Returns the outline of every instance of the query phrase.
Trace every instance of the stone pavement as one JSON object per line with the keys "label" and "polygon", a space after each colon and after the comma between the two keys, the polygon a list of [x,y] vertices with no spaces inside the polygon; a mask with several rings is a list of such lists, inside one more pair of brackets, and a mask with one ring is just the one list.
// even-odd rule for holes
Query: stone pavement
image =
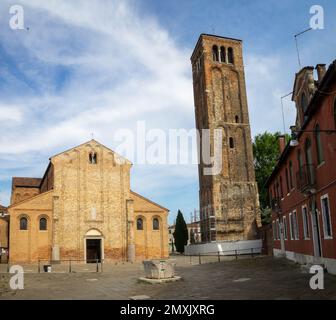
{"label": "stone pavement", "polygon": [[25,290],[12,291],[8,288],[9,274],[0,274],[0,299],[128,299],[132,296],[145,295],[153,299],[166,299],[170,300],[189,299],[320,299],[336,299],[336,276],[325,274],[325,290],[311,290],[309,286],[309,280],[312,275],[307,273],[298,265],[283,259],[276,259],[269,257],[247,258],[229,261],[224,261],[219,263],[212,259],[213,263],[208,263],[197,265],[194,259],[190,265],[190,260],[183,257],[177,257],[177,263],[176,274],[183,277],[183,281],[163,284],[149,284],[138,281],[139,277],[144,275],[142,264],[105,264],[103,273],[93,273],[94,268],[87,272],[87,265],[83,265],[81,270],[70,274],[64,268],[64,273],[25,273]]}

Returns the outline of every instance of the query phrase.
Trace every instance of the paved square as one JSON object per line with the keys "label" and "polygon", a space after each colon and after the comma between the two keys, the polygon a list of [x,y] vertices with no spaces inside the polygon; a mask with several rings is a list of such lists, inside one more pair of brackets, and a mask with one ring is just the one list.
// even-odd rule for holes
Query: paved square
{"label": "paved square", "polygon": [[[146,296],[152,299],[166,299],[170,300],[187,299],[336,299],[336,276],[325,274],[325,290],[312,290],[309,286],[309,280],[312,275],[303,270],[300,266],[284,259],[276,259],[269,257],[248,258],[229,261],[207,263],[199,265],[191,264],[189,258],[177,257],[177,263],[176,274],[183,277],[183,281],[163,284],[149,284],[143,283],[137,279],[144,275],[142,264],[104,264],[104,273],[94,273],[94,269],[84,265],[74,273],[66,273],[66,267],[62,273],[37,273],[29,272],[25,274],[25,289],[18,291],[10,291],[8,284],[10,274],[0,274],[0,299],[129,299],[136,296]],[[28,270],[34,270],[34,266],[30,266]]]}

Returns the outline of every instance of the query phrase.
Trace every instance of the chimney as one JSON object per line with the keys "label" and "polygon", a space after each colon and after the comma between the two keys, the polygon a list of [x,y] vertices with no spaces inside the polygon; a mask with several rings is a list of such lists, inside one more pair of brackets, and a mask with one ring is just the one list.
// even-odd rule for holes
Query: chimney
{"label": "chimney", "polygon": [[326,65],[324,64],[317,64],[315,69],[317,70],[318,80],[318,82],[321,82],[326,72]]}
{"label": "chimney", "polygon": [[282,154],[286,146],[286,139],[285,135],[280,135],[278,138],[279,144],[279,148],[280,154]]}

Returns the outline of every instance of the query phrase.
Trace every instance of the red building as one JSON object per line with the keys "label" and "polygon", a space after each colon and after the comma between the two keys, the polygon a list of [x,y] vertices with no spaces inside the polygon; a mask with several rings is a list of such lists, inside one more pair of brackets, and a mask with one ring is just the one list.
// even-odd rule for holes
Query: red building
{"label": "red building", "polygon": [[336,273],[336,60],[328,67],[327,71],[325,65],[316,65],[317,81],[314,77],[314,67],[304,67],[296,74],[292,98],[295,103],[297,113],[296,124],[292,128],[292,139],[286,146],[284,137],[279,138],[281,155],[276,166],[267,183],[272,207],[272,225],[274,241],[274,256],[281,255],[300,263],[315,263],[324,264],[330,273]]}

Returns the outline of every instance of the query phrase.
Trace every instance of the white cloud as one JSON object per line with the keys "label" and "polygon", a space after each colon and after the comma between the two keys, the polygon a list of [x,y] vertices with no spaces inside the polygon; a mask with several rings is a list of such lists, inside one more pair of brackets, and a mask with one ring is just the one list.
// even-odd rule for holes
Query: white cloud
{"label": "white cloud", "polygon": [[[71,68],[71,77],[61,92],[54,93],[50,88],[50,79],[30,68],[24,70],[26,75],[34,79],[45,91],[44,95],[25,97],[24,102],[29,115],[30,131],[26,132],[25,126],[15,128],[16,132],[11,138],[0,142],[0,148],[9,153],[18,153],[55,148],[71,141],[76,143],[88,138],[93,130],[98,136],[111,136],[111,131],[117,127],[134,127],[135,121],[140,118],[164,128],[169,128],[163,113],[168,112],[174,115],[175,119],[184,112],[193,117],[192,91],[188,53],[176,47],[165,30],[151,17],[139,18],[134,10],[128,5],[129,1],[70,1],[21,1],[34,18],[27,36],[22,38],[24,48],[40,62],[51,66],[65,66]],[[77,43],[81,50],[77,50],[73,43]]]}
{"label": "white cloud", "polygon": [[[1,96],[0,118],[10,122],[10,128],[0,127],[0,178],[15,175],[42,175],[48,158],[52,155],[90,139],[93,131],[95,138],[111,148],[115,148],[114,133],[119,128],[135,129],[137,120],[145,120],[147,128],[160,128],[167,131],[172,128],[182,128],[191,129],[194,125],[194,111],[190,62],[189,57],[192,49],[179,48],[171,36],[154,17],[139,14],[134,1],[64,0],[17,0],[24,6],[26,21],[29,31],[13,32],[5,28],[0,28],[0,36],[8,54],[16,63],[16,73],[11,74],[9,69],[4,69],[8,86],[12,85],[15,96]],[[282,129],[280,96],[288,91],[287,77],[279,57],[250,55],[246,52],[246,73],[251,125],[253,135],[267,130]],[[143,166],[134,166],[132,183],[136,191],[167,194],[181,186],[194,185],[198,183],[196,166],[156,166],[150,170]],[[286,118],[291,119],[294,109],[286,104]],[[1,0],[8,5],[13,1]],[[199,198],[196,191],[195,199]]]}
{"label": "white cloud", "polygon": [[[22,174],[30,176],[37,173],[36,164],[42,172],[49,156],[90,139],[93,131],[96,139],[114,149],[113,133],[120,128],[135,129],[137,120],[145,120],[147,128],[160,128],[167,130],[173,127],[179,128],[194,123],[193,96],[189,56],[190,52],[178,47],[165,29],[152,17],[137,14],[135,3],[127,1],[48,1],[30,0],[21,2],[25,10],[26,23],[30,30],[14,34],[6,30],[0,29],[0,34],[6,45],[7,52],[15,59],[23,62],[17,65],[21,75],[33,88],[29,91],[10,98],[22,107],[25,117],[11,126],[10,130],[1,130],[0,159],[15,157],[15,165],[2,161],[1,176]],[[174,167],[166,166],[164,178],[158,180],[158,175],[151,185],[172,186],[167,180],[185,177],[186,170],[177,171]],[[140,167],[133,170],[134,178],[137,182],[148,173]],[[58,79],[58,69],[68,71],[63,84]],[[197,168],[191,167],[196,174],[191,178],[197,183]],[[30,154],[35,154],[37,158],[24,157]]]}
{"label": "white cloud", "polygon": [[[292,91],[292,83],[288,82],[288,74],[291,68],[283,68],[283,59],[275,55],[246,55],[246,63],[245,67],[246,75],[247,91],[250,119],[252,131],[252,136],[267,131],[271,132],[278,131],[283,132],[283,126],[281,106],[281,97]],[[289,97],[283,100],[284,106],[285,124],[286,132],[295,119],[295,108]]]}
{"label": "white cloud", "polygon": [[19,107],[6,105],[1,105],[0,103],[0,125],[2,125],[5,123],[10,122],[14,122],[18,123],[21,122],[23,116],[21,111]]}
{"label": "white cloud", "polygon": [[4,190],[1,190],[0,188],[0,204],[4,205],[8,205],[9,204],[8,201],[10,198],[10,193],[8,189]]}

